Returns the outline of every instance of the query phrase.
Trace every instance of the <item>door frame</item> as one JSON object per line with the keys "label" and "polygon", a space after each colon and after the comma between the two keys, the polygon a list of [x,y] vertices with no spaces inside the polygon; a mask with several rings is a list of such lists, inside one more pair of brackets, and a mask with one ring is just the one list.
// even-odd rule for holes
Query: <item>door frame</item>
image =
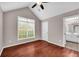
{"label": "door frame", "polygon": [[66,44],[66,37],[65,34],[66,36],[65,29],[65,16],[63,19],[63,45],[65,48]]}

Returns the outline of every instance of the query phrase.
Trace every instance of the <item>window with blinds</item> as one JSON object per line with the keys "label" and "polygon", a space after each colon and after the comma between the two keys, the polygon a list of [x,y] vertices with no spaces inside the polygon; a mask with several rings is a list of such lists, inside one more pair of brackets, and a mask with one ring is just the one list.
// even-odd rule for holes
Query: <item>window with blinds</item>
{"label": "window with blinds", "polygon": [[18,39],[21,40],[26,39],[35,38],[35,21],[32,19],[30,19],[18,16]]}

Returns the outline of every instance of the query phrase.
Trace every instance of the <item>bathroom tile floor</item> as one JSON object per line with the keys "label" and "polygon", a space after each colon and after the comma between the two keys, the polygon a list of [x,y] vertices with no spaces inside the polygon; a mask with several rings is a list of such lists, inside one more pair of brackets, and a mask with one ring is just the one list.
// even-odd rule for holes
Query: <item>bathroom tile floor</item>
{"label": "bathroom tile floor", "polygon": [[71,41],[66,41],[66,48],[68,48],[79,52],[79,43],[69,42]]}

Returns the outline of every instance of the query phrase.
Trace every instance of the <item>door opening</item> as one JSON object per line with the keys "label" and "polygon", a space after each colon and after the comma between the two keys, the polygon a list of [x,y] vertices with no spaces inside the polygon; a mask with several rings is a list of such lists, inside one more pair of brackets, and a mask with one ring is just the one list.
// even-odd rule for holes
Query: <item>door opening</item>
{"label": "door opening", "polygon": [[65,47],[76,51],[79,51],[79,15],[75,15],[75,16],[68,17],[63,19],[63,24],[64,22],[63,27],[63,32],[64,30],[63,34],[63,37],[65,42],[63,43],[65,43]]}
{"label": "door opening", "polygon": [[48,21],[43,21],[42,24],[42,39],[48,41]]}

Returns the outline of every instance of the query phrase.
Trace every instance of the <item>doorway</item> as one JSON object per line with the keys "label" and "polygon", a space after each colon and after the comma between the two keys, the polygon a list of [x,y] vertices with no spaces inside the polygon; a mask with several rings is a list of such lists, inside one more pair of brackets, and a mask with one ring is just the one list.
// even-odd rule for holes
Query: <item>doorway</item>
{"label": "doorway", "polygon": [[64,22],[64,35],[65,43],[65,47],[71,49],[75,51],[79,51],[79,15],[75,15],[73,16],[72,16],[64,18],[63,22],[64,20],[63,24]]}
{"label": "doorway", "polygon": [[46,41],[48,41],[48,21],[42,21],[42,39]]}

